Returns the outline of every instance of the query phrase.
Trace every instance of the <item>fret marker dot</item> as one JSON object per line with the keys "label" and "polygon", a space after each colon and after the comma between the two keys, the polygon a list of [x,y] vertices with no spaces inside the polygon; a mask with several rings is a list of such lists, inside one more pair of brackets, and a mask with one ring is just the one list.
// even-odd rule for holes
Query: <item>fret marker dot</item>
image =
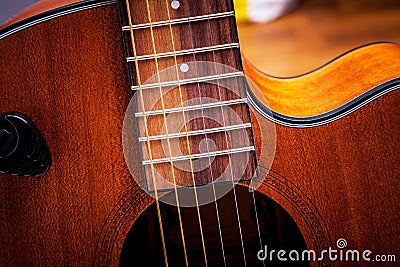
{"label": "fret marker dot", "polygon": [[180,6],[180,2],[178,1],[172,1],[171,3],[171,7],[174,9],[178,9]]}
{"label": "fret marker dot", "polygon": [[189,70],[189,66],[188,65],[184,63],[184,65],[183,63],[180,67],[180,70],[183,72],[187,72]]}

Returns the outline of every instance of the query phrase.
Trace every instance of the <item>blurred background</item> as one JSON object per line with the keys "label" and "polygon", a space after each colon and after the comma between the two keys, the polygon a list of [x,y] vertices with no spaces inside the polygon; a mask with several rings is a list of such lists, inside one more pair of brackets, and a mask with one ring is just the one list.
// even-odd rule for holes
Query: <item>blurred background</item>
{"label": "blurred background", "polygon": [[[284,77],[299,75],[317,68],[331,60],[349,50],[368,43],[386,41],[400,43],[400,0],[234,0],[237,17],[240,43],[243,55],[251,61],[258,68],[270,75]],[[0,0],[0,25],[24,8],[35,2],[35,0]]]}
{"label": "blurred background", "polygon": [[[375,42],[386,41],[400,43],[400,0],[275,0],[234,0],[242,4],[247,2],[247,9],[258,7],[261,11],[252,11],[258,14],[257,18],[252,17],[251,11],[247,11],[247,16],[243,16],[243,10],[239,13],[238,28],[242,52],[254,65],[268,74],[281,77],[286,77],[299,75],[317,68],[345,52],[362,45]],[[264,22],[260,22],[260,12],[269,6],[274,13],[264,12]],[[257,1],[259,5],[249,6],[251,1]],[[281,14],[277,14],[280,9]]]}

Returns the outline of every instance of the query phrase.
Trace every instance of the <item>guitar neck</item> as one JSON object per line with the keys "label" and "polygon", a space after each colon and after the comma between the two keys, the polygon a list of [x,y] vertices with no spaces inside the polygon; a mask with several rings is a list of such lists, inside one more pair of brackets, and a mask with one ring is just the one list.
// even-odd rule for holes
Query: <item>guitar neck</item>
{"label": "guitar neck", "polygon": [[256,165],[250,118],[246,95],[246,84],[242,70],[235,18],[232,1],[173,1],[157,0],[123,1],[119,2],[124,43],[129,74],[135,104],[133,106],[138,126],[138,136],[141,149],[142,161],[145,171],[147,190],[152,191],[172,189],[175,185],[188,186],[204,185],[218,179],[222,182],[252,178],[255,174]]}
{"label": "guitar neck", "polygon": [[[172,66],[177,62],[181,64],[185,62],[203,61],[216,62],[230,66],[238,70],[242,70],[233,4],[231,0],[225,1],[210,0],[204,1],[190,1],[186,0],[180,1],[150,0],[119,0],[122,28],[124,37],[125,49],[131,71],[130,75],[135,85],[143,83],[157,72],[154,58],[158,57],[158,68],[162,69]],[[139,61],[140,81],[138,79],[134,62],[135,58]],[[132,34],[135,39],[132,43]]]}

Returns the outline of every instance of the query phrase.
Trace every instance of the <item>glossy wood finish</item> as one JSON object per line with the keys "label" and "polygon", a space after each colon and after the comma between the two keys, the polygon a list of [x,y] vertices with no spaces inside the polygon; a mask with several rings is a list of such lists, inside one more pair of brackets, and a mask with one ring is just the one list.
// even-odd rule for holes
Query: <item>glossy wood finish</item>
{"label": "glossy wood finish", "polygon": [[[311,237],[308,224],[312,216],[309,212],[313,210],[312,206],[316,207],[322,219],[319,221],[329,233],[332,248],[336,248],[336,241],[341,238],[347,239],[349,249],[370,250],[377,254],[400,254],[398,246],[400,230],[398,223],[400,218],[399,193],[400,162],[399,157],[400,112],[398,106],[400,95],[397,90],[371,103],[352,114],[330,124],[308,129],[296,129],[277,125],[277,144],[275,158],[269,174],[260,190],[281,204],[295,219],[308,242],[307,245],[312,247],[318,238]],[[256,135],[256,145],[269,137],[261,129]],[[292,193],[287,189],[299,190],[305,195],[294,199]],[[338,266],[354,266],[354,263],[339,262]],[[305,205],[308,201],[313,204],[309,206]],[[395,266],[396,264],[385,263],[389,266]]]}
{"label": "glossy wood finish", "polygon": [[122,151],[121,132],[125,110],[130,99],[129,87],[122,47],[117,5],[105,7],[62,17],[43,23],[1,40],[1,60],[2,68],[0,81],[1,93],[1,113],[12,110],[23,112],[32,118],[47,140],[53,159],[53,165],[48,174],[37,178],[14,177],[1,175],[1,233],[2,245],[1,266],[31,266],[46,265],[93,266],[97,242],[105,220],[120,197],[129,189],[134,188],[134,192],[141,200],[135,208],[141,210],[152,200],[136,186],[126,166]]}
{"label": "glossy wood finish", "polygon": [[[5,66],[0,73],[1,100],[0,113],[11,110],[21,111],[32,117],[47,141],[53,156],[53,166],[46,176],[35,178],[0,176],[1,216],[1,265],[16,266],[62,265],[79,266],[100,266],[104,263],[117,266],[124,239],[138,216],[154,201],[135,184],[124,160],[121,141],[122,122],[130,97],[117,9],[115,4],[62,17],[35,26],[1,40],[1,65]],[[304,236],[309,249],[334,248],[337,238],[346,238],[349,249],[370,249],[375,253],[400,255],[398,246],[400,233],[398,196],[399,158],[399,92],[395,91],[371,103],[354,113],[328,125],[307,129],[294,129],[276,125],[277,143],[275,158],[272,169],[259,189],[286,209],[298,225]],[[262,156],[268,143],[267,121],[255,112],[258,123],[253,121],[256,134],[256,144],[260,152],[260,168],[265,164]],[[139,166],[134,176],[141,175]]]}
{"label": "glossy wood finish", "polygon": [[400,46],[395,44],[385,43],[366,46],[348,53],[328,65],[308,74],[297,77],[283,79],[269,76],[255,68],[248,60],[244,59],[244,67],[246,75],[259,87],[272,110],[285,115],[297,117],[304,117],[318,115],[335,109],[359,96],[370,89],[382,83],[392,79],[400,77]]}

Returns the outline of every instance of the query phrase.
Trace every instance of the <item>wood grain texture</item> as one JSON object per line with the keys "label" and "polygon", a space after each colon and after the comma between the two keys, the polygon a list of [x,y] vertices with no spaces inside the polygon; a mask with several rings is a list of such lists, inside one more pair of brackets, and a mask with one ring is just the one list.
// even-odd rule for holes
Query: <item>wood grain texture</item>
{"label": "wood grain texture", "polygon": [[[203,82],[193,82],[184,86],[182,81],[186,79],[213,76],[242,71],[239,48],[228,48],[202,53],[192,53],[147,59],[128,62],[132,86],[138,86],[135,102],[136,112],[160,111],[198,105],[203,105],[246,98],[245,93],[245,84],[242,77],[227,79],[216,79]],[[253,177],[255,166],[253,152],[232,153],[215,158],[211,167],[203,168],[209,165],[209,157],[178,162],[154,164],[155,160],[200,154],[216,151],[224,151],[253,146],[251,139],[251,130],[238,130],[207,134],[201,134],[163,140],[141,142],[143,158],[150,162],[145,168],[147,180],[156,176],[153,171],[160,174],[159,189],[166,189],[164,185],[166,179],[172,184],[191,186],[207,184],[217,177],[222,181],[230,181],[230,175],[221,175],[235,173],[235,169],[226,171],[226,167],[231,168],[230,161],[235,158],[237,162],[243,162],[250,158],[248,166],[243,163],[243,178]],[[123,32],[127,57],[154,56],[155,54],[168,53],[237,43],[237,36],[235,20],[232,16],[161,27],[149,27]],[[170,113],[166,112],[156,115],[138,117],[139,137],[149,137],[182,133],[250,123],[247,103],[242,103],[224,107],[206,108],[199,110]],[[127,26],[178,19],[232,12],[233,4],[229,1],[180,1],[179,9],[172,9],[168,0],[150,1],[119,1],[122,12],[122,25]],[[142,85],[156,84],[162,82],[179,82],[175,89],[168,86],[141,89]],[[189,64],[187,73],[181,71],[180,67],[183,63]],[[154,183],[150,182],[152,189]]]}
{"label": "wood grain texture", "polygon": [[[329,233],[332,248],[336,249],[336,241],[341,238],[347,239],[348,249],[369,250],[373,251],[373,257],[377,254],[400,254],[398,245],[400,233],[398,222],[400,217],[399,192],[400,162],[399,152],[400,114],[398,107],[399,92],[395,91],[373,102],[354,113],[330,124],[309,129],[295,129],[276,125],[277,143],[275,157],[269,174],[259,190],[271,197],[285,208],[295,219],[307,241],[307,247],[312,248],[318,247],[318,238],[309,230],[318,224],[308,225],[311,215],[306,213],[313,210],[312,206],[315,205],[321,217],[322,227],[318,230],[322,235],[324,226]],[[268,133],[263,132],[262,123],[259,131],[255,128],[257,145],[265,143],[268,138]],[[303,193],[303,199],[299,198],[295,199],[287,193],[287,188],[291,189],[295,188]],[[339,266],[354,266],[354,263],[339,262]],[[359,262],[356,266],[370,266],[365,262]],[[385,266],[397,266],[394,262],[385,264]],[[308,199],[312,203],[311,207],[306,205]],[[256,114],[258,121],[263,120]],[[298,199],[300,204],[294,204]]]}
{"label": "wood grain texture", "polygon": [[302,117],[318,115],[335,109],[359,96],[363,93],[384,82],[392,79],[400,77],[400,46],[395,44],[387,43],[366,46],[348,53],[329,64],[311,73],[297,77],[283,79],[269,76],[254,67],[248,60],[244,59],[244,67],[246,75],[259,87],[272,110],[285,115],[297,117]]}
{"label": "wood grain texture", "polygon": [[1,217],[2,252],[0,266],[54,266],[58,265],[73,266],[93,266],[95,249],[103,224],[117,201],[127,190],[133,187],[135,194],[142,197],[136,208],[143,208],[147,196],[133,183],[133,179],[126,166],[122,151],[121,132],[125,110],[130,99],[129,86],[123,54],[117,6],[112,6],[95,9],[63,17],[35,26],[1,41],[1,63],[4,67],[1,72],[0,84],[1,90],[1,113],[13,110],[23,112],[32,118],[42,132],[49,145],[53,159],[53,166],[46,176],[35,178],[14,177],[1,175],[2,212]]}

